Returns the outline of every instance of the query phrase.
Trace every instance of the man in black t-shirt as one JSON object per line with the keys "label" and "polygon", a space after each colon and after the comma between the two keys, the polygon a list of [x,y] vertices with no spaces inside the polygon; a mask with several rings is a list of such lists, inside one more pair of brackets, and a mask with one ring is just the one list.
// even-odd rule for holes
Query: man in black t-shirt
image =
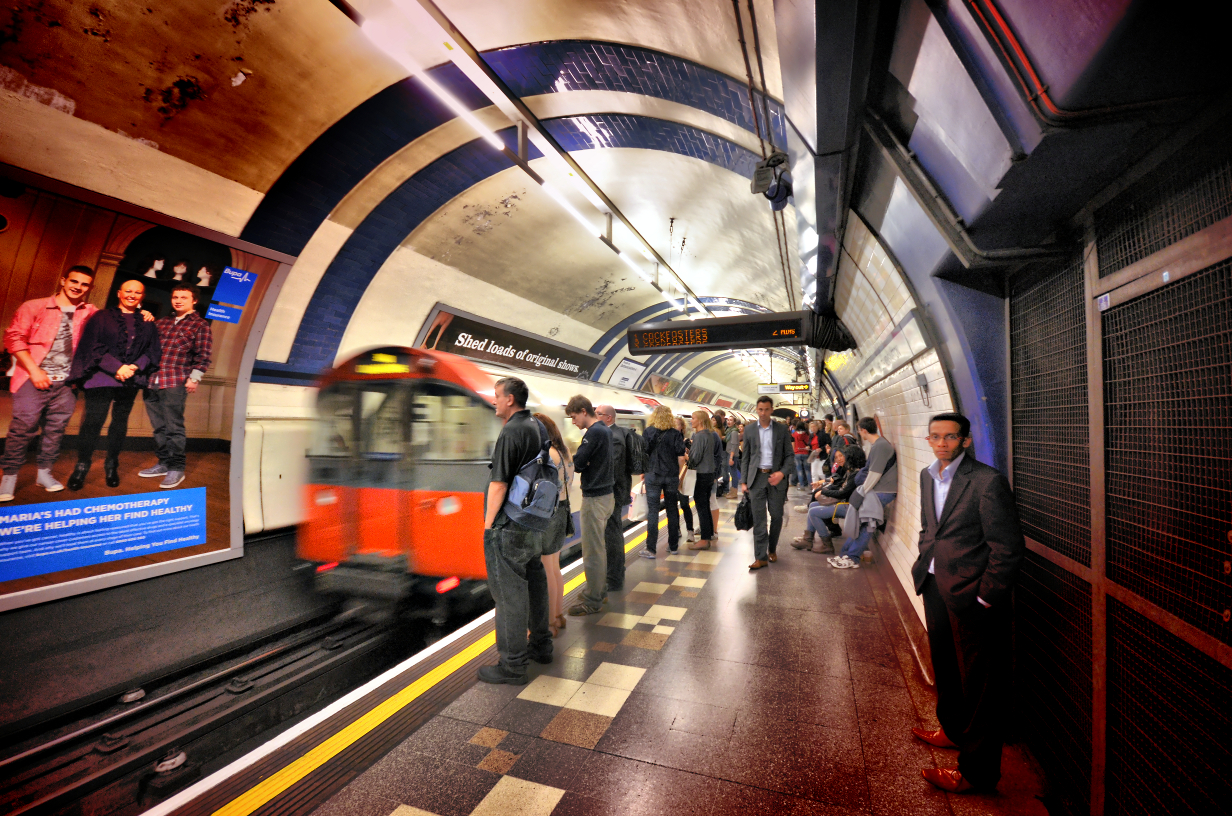
{"label": "man in black t-shirt", "polygon": [[527,386],[518,378],[506,377],[495,383],[495,401],[496,416],[505,422],[494,448],[485,511],[484,552],[490,590],[495,602],[495,629],[499,661],[498,665],[481,667],[478,672],[479,680],[490,683],[527,684],[527,666],[529,659],[544,664],[552,662],[552,643],[549,625],[547,580],[542,563],[543,534],[513,522],[502,509],[510,486],[517,473],[541,451],[540,425],[525,407],[528,396]]}
{"label": "man in black t-shirt", "polygon": [[599,420],[589,399],[582,395],[576,395],[570,399],[565,409],[575,426],[586,433],[573,458],[573,464],[580,477],[582,504],[580,515],[581,527],[581,545],[586,582],[578,603],[570,608],[568,614],[572,616],[581,616],[598,613],[607,595],[607,562],[604,530],[614,506],[611,433],[609,428]]}

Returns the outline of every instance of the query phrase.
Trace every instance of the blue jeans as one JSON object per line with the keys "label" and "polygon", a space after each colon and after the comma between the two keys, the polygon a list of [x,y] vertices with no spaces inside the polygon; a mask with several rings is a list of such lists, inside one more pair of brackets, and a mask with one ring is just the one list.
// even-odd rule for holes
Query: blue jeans
{"label": "blue jeans", "polygon": [[547,580],[541,557],[544,533],[529,530],[511,522],[501,513],[491,529],[484,531],[484,551],[489,587],[495,603],[495,632],[500,665],[516,673],[525,673],[531,650],[538,655],[551,655],[552,641],[549,624]]}
{"label": "blue jeans", "polygon": [[[868,526],[861,529],[858,536],[848,541],[844,546],[842,554],[854,560],[859,560],[862,554],[868,547],[876,528],[872,526]],[[895,493],[888,493],[874,492],[884,509],[897,498]]]}
{"label": "blue jeans", "polygon": [[793,454],[795,464],[797,485],[801,487],[806,487],[811,484],[810,471],[808,461],[809,453],[802,454]]}
{"label": "blue jeans", "polygon": [[815,502],[809,508],[805,528],[806,532],[812,532],[823,531],[823,535],[829,535],[828,525],[824,522],[838,518],[843,518],[849,505],[845,503],[836,505],[820,505]]}

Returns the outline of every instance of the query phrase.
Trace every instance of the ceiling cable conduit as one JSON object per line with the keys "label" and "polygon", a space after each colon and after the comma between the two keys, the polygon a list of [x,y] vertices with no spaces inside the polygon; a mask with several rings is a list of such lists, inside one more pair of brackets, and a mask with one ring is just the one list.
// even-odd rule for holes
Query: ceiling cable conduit
{"label": "ceiling cable conduit", "polygon": [[1144,110],[1185,101],[1195,97],[1176,97],[1078,110],[1066,110],[1057,105],[1050,95],[1048,85],[1042,81],[1026,50],[993,0],[965,0],[974,18],[995,47],[1006,67],[1015,79],[1021,91],[1037,117],[1044,123],[1055,126],[1071,126],[1091,120]]}
{"label": "ceiling cable conduit", "polygon": [[[614,203],[581,167],[568,151],[553,137],[520,97],[516,95],[492,68],[478,50],[432,0],[400,0],[397,5],[418,3],[444,30],[490,82],[495,86],[522,119],[569,167],[593,195],[597,197],[614,217],[618,219],[642,245],[646,254],[673,277],[682,290],[680,304],[690,301],[709,316],[713,316],[693,291]],[[627,253],[617,250],[621,260],[636,271],[640,277],[667,297],[672,298],[652,279],[639,269]],[[524,161],[518,163],[526,169]]]}
{"label": "ceiling cable conduit", "polygon": [[989,267],[1068,255],[1074,251],[1072,247],[1058,244],[1024,248],[982,249],[975,244],[968,231],[965,221],[957,213],[942,191],[937,188],[914,154],[898,137],[878,113],[869,107],[864,118],[864,128],[874,143],[895,167],[913,195],[924,209],[963,266],[967,268]]}

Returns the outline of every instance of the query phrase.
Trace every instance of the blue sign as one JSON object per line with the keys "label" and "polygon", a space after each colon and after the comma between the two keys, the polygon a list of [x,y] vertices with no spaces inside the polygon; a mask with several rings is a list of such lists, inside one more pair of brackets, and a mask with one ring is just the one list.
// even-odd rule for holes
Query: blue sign
{"label": "blue sign", "polygon": [[220,305],[216,303],[212,303],[207,307],[206,320],[218,320],[230,323],[239,324],[242,310],[238,308]]}
{"label": "blue sign", "polygon": [[0,508],[0,582],[137,557],[206,543],[206,487]]}
{"label": "blue sign", "polygon": [[241,307],[245,305],[257,278],[256,274],[226,266],[223,271],[211,299],[217,302]]}

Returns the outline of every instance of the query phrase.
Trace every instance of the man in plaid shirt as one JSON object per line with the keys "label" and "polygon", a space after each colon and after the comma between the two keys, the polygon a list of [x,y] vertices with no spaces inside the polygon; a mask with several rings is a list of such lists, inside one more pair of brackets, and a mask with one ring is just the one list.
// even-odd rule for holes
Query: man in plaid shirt
{"label": "man in plaid shirt", "polygon": [[187,395],[195,392],[211,361],[212,335],[209,323],[196,313],[195,308],[199,298],[197,289],[190,284],[176,284],[170,293],[173,315],[157,320],[162,356],[159,370],[151,377],[143,398],[153,428],[159,463],[139,472],[139,476],[148,478],[163,477],[160,488],[174,488],[184,481],[186,467],[184,409]]}

